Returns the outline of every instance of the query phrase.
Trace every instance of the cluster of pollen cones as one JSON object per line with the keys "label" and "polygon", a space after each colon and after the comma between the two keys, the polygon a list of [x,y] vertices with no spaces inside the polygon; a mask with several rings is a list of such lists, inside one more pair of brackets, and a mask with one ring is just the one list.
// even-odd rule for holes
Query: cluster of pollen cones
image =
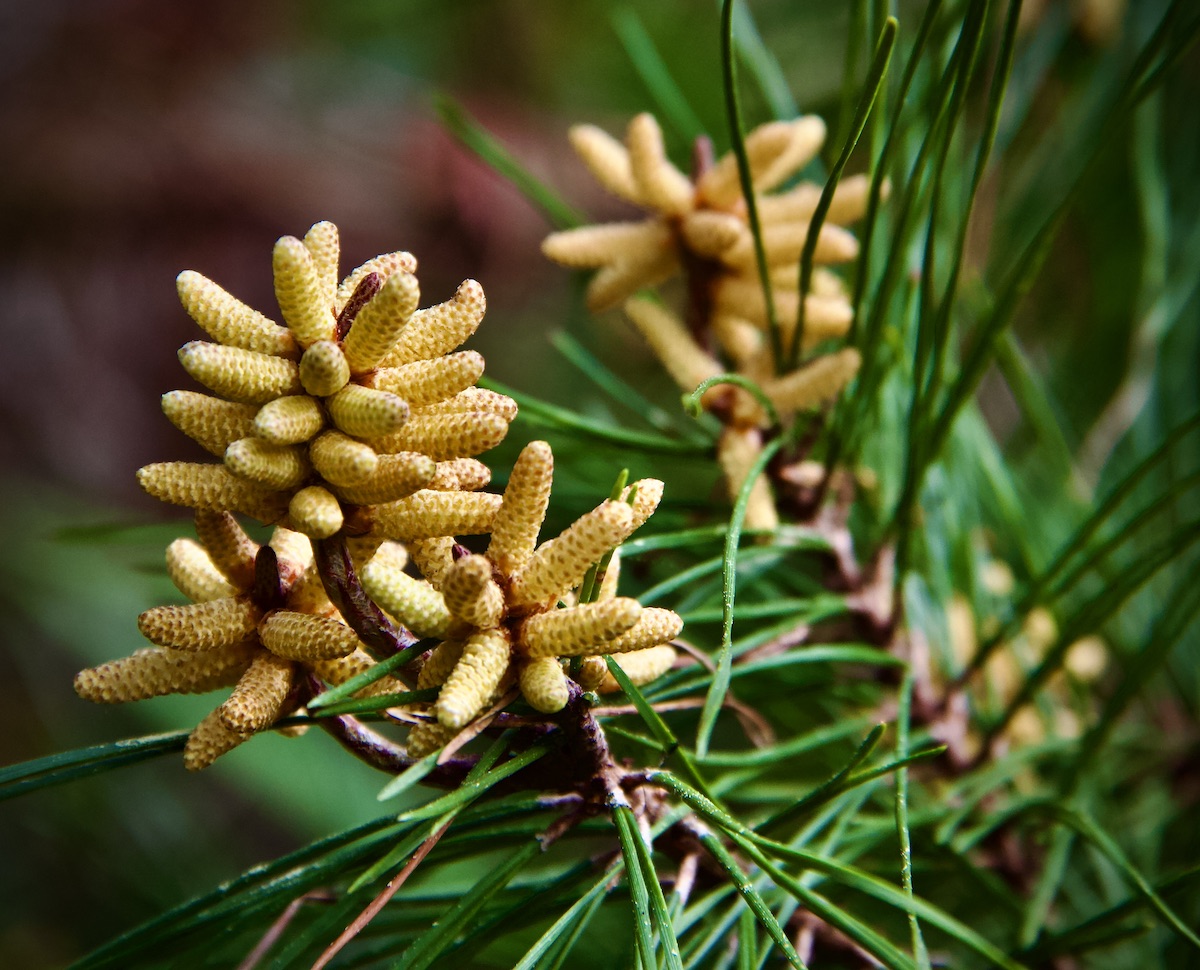
{"label": "cluster of pollen cones", "polygon": [[[848,333],[854,314],[841,279],[826,267],[852,261],[859,255],[858,240],[843,226],[860,218],[868,205],[869,180],[861,175],[841,180],[815,242],[810,290],[801,295],[799,264],[822,188],[806,180],[780,191],[817,154],[825,138],[825,124],[815,115],[764,124],[747,135],[745,144],[776,324],[774,337],[736,157],[730,152],[714,162],[701,160],[690,177],[667,158],[660,127],[652,115],[640,114],[629,123],[623,143],[593,125],[575,126],[570,132],[571,143],[594,177],[608,192],[648,212],[646,219],[582,227],[552,234],[543,242],[543,253],[563,266],[596,270],[587,290],[588,305],[596,313],[620,305],[676,383],[687,393],[719,374],[736,373],[755,382],[785,422],[790,415],[831,402],[859,370],[860,356],[855,349],[834,344]],[[753,396],[737,386],[712,386],[702,402],[723,420],[718,454],[731,496],[737,496],[762,447],[768,416]],[[774,498],[765,476],[754,483],[746,520],[750,528],[771,530],[778,522]],[[683,275],[688,311],[683,316],[639,292]],[[787,351],[793,344],[809,358],[799,365]],[[803,335],[797,337],[803,303]]]}
{"label": "cluster of pollen cones", "polygon": [[[91,701],[114,702],[233,686],[230,696],[191,733],[184,764],[196,770],[302,707],[316,692],[370,670],[382,657],[335,605],[313,546],[343,542],[362,586],[399,626],[438,643],[408,668],[379,678],[357,697],[440,687],[434,703],[408,706],[410,754],[437,750],[515,684],[531,707],[547,714],[563,709],[569,696],[567,665],[583,689],[615,689],[602,656],[612,653],[635,682],[646,683],[672,666],[680,617],[616,595],[617,547],[654,512],[663,483],[644,479],[582,517],[559,536],[537,544],[550,493],[554,459],[546,442],[533,442],[520,454],[503,495],[489,493],[490,470],[476,457],[502,441],[518,408],[510,398],[475,386],[485,365],[478,352],[457,350],[480,325],[486,305],[480,284],[467,280],[450,301],[420,310],[415,258],[403,251],[373,258],[339,282],[337,229],[324,221],[301,238],[285,237],[274,246],[273,271],[282,325],[252,309],[200,274],[185,271],[177,281],[183,306],[212,340],[190,342],[179,352],[184,368],[212,394],[176,390],[164,396],[163,409],[174,424],[221,460],[216,463],[163,462],[140,469],[139,481],[152,496],[195,510],[197,540],[179,539],[167,549],[168,574],[190,603],[152,608],[139,617],[139,629],[154,646],[78,674],[76,692]],[[243,531],[234,513],[276,526],[268,543],[260,546]],[[471,554],[457,539],[488,536],[485,553]],[[583,584],[603,561],[609,565],[597,582]]]}

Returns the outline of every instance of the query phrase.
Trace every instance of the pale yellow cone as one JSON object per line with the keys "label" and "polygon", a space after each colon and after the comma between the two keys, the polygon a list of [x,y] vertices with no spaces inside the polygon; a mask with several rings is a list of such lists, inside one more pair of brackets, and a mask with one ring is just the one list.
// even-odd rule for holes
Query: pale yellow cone
{"label": "pale yellow cone", "polygon": [[293,528],[313,539],[322,539],[330,537],[342,527],[344,517],[338,499],[322,486],[309,486],[299,491],[292,497],[288,509],[288,514]]}
{"label": "pale yellow cone", "polygon": [[415,274],[417,270],[417,260],[410,252],[398,251],[375,257],[355,269],[338,287],[335,298],[335,311],[340,312],[365,277],[372,272],[378,274],[384,281],[394,273],[399,272]]}
{"label": "pale yellow cone", "polygon": [[281,357],[295,356],[297,347],[291,332],[235,298],[217,284],[197,272],[185,271],[176,278],[177,289],[181,302],[191,318],[214,340],[224,345]]}
{"label": "pale yellow cone", "polygon": [[337,492],[342,499],[355,504],[370,505],[395,501],[429,486],[437,468],[433,460],[424,455],[412,451],[379,456],[375,473],[363,482],[353,485],[338,486]]}
{"label": "pale yellow cone", "polygon": [[393,273],[386,281],[381,289],[358,314],[343,342],[343,349],[352,372],[356,374],[367,372],[376,367],[392,349],[417,306],[419,298],[419,287],[415,276],[407,273]]}
{"label": "pale yellow cone", "polygon": [[470,555],[458,560],[447,572],[442,582],[441,592],[448,610],[455,618],[481,630],[495,626],[504,614],[505,597],[492,576],[493,567],[490,559],[481,555]]}
{"label": "pale yellow cone", "polygon": [[571,145],[597,181],[607,190],[625,201],[637,203],[641,197],[633,178],[628,150],[622,143],[598,127],[591,125],[578,125],[571,128],[568,135]]}
{"label": "pale yellow cone", "polygon": [[229,597],[197,604],[160,606],[145,611],[138,617],[138,626],[143,635],[154,644],[179,650],[196,651],[229,647],[242,642],[255,631],[261,612],[247,597]]}
{"label": "pale yellow cone", "polygon": [[179,360],[190,376],[220,396],[231,401],[252,404],[261,404],[284,395],[296,393],[301,389],[299,367],[294,361],[233,347],[201,341],[193,341],[184,345],[178,353]]}
{"label": "pale yellow cone", "polygon": [[636,625],[643,611],[637,600],[625,596],[605,601],[548,611],[531,617],[524,625],[522,640],[530,657],[568,657],[605,653],[604,644]]}
{"label": "pale yellow cone", "polygon": [[415,311],[392,350],[380,364],[386,367],[395,367],[421,360],[434,359],[456,349],[476,331],[486,311],[486,301],[482,286],[474,280],[466,280],[459,286],[453,299],[429,308]]}
{"label": "pale yellow cone", "polygon": [[325,426],[325,416],[320,404],[306,393],[278,398],[263,405],[256,414],[252,423],[253,433],[268,442],[278,445],[298,444],[309,440]]}
{"label": "pale yellow cone", "polygon": [[312,472],[303,449],[293,445],[277,445],[258,437],[248,437],[234,442],[227,448],[224,457],[226,467],[240,477],[271,490],[286,490],[298,487]]}
{"label": "pale yellow cone", "polygon": [[560,535],[539,547],[512,581],[511,598],[514,603],[550,602],[580,582],[589,567],[600,560],[606,552],[620,544],[631,531],[633,512],[626,503],[608,501],[581,517]]}
{"label": "pale yellow cone", "polygon": [[361,579],[364,587],[373,600],[408,629],[421,638],[443,636],[451,621],[451,615],[441,594],[428,582],[414,578],[385,560],[376,557],[362,570]]}
{"label": "pale yellow cone", "polygon": [[514,465],[492,528],[487,554],[504,575],[514,575],[525,566],[535,549],[539,532],[547,511],[552,484],[554,461],[550,445],[543,441],[534,441],[525,446]]}
{"label": "pale yellow cone", "polygon": [[162,410],[173,425],[214,455],[222,456],[229,444],[252,433],[257,407],[253,405],[233,402],[191,391],[177,390],[163,395],[161,401]]}
{"label": "pale yellow cone", "polygon": [[485,534],[491,530],[502,497],[486,493],[461,493],[421,490],[399,501],[380,505],[375,508],[376,530],[387,537],[403,542],[445,536]]}
{"label": "pale yellow cone", "polygon": [[361,438],[378,438],[393,434],[401,428],[408,419],[409,407],[403,399],[389,392],[381,391],[355,384],[348,384],[326,400],[326,407],[333,422],[339,430],[348,435]]}
{"label": "pale yellow cone", "polygon": [[184,765],[188,771],[199,771],[211,765],[216,759],[247,740],[252,735],[239,733],[226,726],[219,709],[213,711],[200,722],[190,735],[184,749]]}
{"label": "pale yellow cone", "polygon": [[357,485],[370,480],[379,467],[379,457],[372,447],[337,430],[329,430],[317,437],[310,445],[309,456],[317,472],[330,483],[339,486]]}
{"label": "pale yellow cone", "polygon": [[441,643],[430,652],[418,675],[417,688],[422,689],[441,686],[461,659],[464,647],[463,641],[449,640]]}
{"label": "pale yellow cone", "polygon": [[183,462],[161,462],[145,466],[137,472],[138,483],[147,493],[165,502],[202,510],[239,512],[268,524],[278,521],[286,508],[287,496],[240,479],[222,465],[214,465]]}
{"label": "pale yellow cone", "polygon": [[311,254],[302,241],[286,235],[277,241],[273,254],[273,265],[275,293],[284,321],[302,348],[306,348],[318,341],[329,340],[333,337],[335,321],[332,304],[328,300],[322,285],[322,280]]}
{"label": "pale yellow cone", "polygon": [[205,602],[235,595],[237,591],[217,568],[204,548],[193,540],[182,538],[174,541],[169,545],[166,554],[167,573],[178,590],[193,602]]}
{"label": "pale yellow cone", "polygon": [[485,365],[483,356],[475,351],[461,351],[430,360],[421,360],[397,367],[379,368],[366,380],[373,388],[394,393],[404,398],[414,409],[448,399],[474,384],[483,373]]}
{"label": "pale yellow cone", "polygon": [[87,669],[76,675],[74,685],[76,692],[81,698],[98,703],[120,703],[177,693],[202,693],[235,684],[261,649],[251,640],[216,649],[196,653],[171,650],[166,648],[148,648],[136,651],[130,656]]}
{"label": "pale yellow cone", "polygon": [[511,650],[507,635],[504,630],[489,630],[471,636],[464,646],[462,656],[451,672],[443,686],[435,706],[439,723],[448,728],[461,729],[479,714],[508,669]]}
{"label": "pale yellow cone", "polygon": [[298,374],[304,390],[311,395],[323,398],[331,396],[346,386],[351,376],[350,367],[340,346],[335,342],[328,340],[321,340],[314,343],[307,348],[299,363]]}
{"label": "pale yellow cone", "polygon": [[[675,651],[671,646],[661,645],[613,657],[615,661],[635,685],[640,686],[650,683],[670,670],[677,656]],[[622,689],[614,677],[606,669],[604,678],[596,689],[601,693],[614,693]]]}
{"label": "pale yellow cone", "polygon": [[556,713],[564,708],[569,698],[569,692],[566,676],[558,660],[551,657],[530,660],[522,666],[519,675],[519,684],[522,694],[528,703],[536,710],[543,713]]}
{"label": "pale yellow cone", "polygon": [[227,727],[238,734],[247,734],[263,730],[271,725],[279,717],[291,688],[295,669],[291,662],[273,654],[261,652],[242,676],[231,695],[218,709],[219,715]]}
{"label": "pale yellow cone", "polygon": [[498,445],[506,436],[510,421],[501,415],[484,412],[468,412],[413,416],[399,432],[373,440],[372,445],[382,452],[414,451],[425,454],[435,461],[476,456]]}

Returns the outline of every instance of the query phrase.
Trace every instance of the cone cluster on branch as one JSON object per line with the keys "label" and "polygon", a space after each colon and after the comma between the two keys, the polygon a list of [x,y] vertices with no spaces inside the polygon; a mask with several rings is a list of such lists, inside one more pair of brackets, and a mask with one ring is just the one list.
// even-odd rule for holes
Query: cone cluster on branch
{"label": "cone cluster on branch", "polygon": [[574,677],[585,690],[604,686],[608,672],[602,656],[613,654],[636,682],[645,683],[669,669],[676,655],[669,643],[682,629],[682,620],[670,610],[642,607],[635,599],[616,596],[619,559],[614,556],[593,586],[598,595],[581,603],[579,592],[586,576],[653,513],[662,495],[662,482],[647,478],[627,487],[620,498],[601,503],[553,539],[537,544],[548,506],[553,474],[553,455],[547,442],[534,441],[522,450],[489,526],[487,552],[472,555],[446,539],[418,540],[411,550],[426,579],[414,579],[389,559],[374,558],[363,572],[364,587],[376,602],[417,635],[439,639],[419,675],[418,688],[441,687],[429,721],[416,727],[409,738],[409,753],[418,756],[439,748],[516,682],[527,703],[542,713],[558,712],[570,697],[565,666],[573,658],[583,658]]}
{"label": "cone cluster on branch", "polygon": [[[666,156],[661,129],[652,114],[639,114],[629,124],[623,144],[597,127],[582,124],[569,130],[571,143],[596,180],[610,193],[651,213],[643,220],[582,227],[552,234],[543,242],[544,255],[563,266],[596,270],[587,290],[588,305],[595,313],[620,305],[681,389],[689,393],[707,379],[733,371],[757,383],[782,417],[830,403],[858,371],[861,356],[852,348],[831,350],[790,368],[785,357],[800,319],[799,261],[823,189],[807,181],[777,192],[817,154],[825,138],[825,124],[815,116],[767,123],[748,133],[745,143],[783,359],[778,359],[770,333],[770,314],[758,269],[756,251],[736,159],[732,152],[686,176]],[[859,250],[857,239],[843,226],[862,217],[868,201],[869,179],[859,174],[840,181],[815,243],[813,276],[809,292],[803,294],[804,326],[800,349],[806,353],[848,334],[854,313],[840,278],[825,267],[855,260]],[[726,385],[710,388],[702,403],[721,417],[724,428],[717,450],[731,496],[736,497],[762,447],[767,418],[764,409],[743,389]],[[634,294],[683,274],[690,305],[685,320],[655,300]],[[778,520],[770,485],[764,475],[754,485],[746,520],[750,528],[771,529]]]}
{"label": "cone cluster on branch", "polygon": [[[119,703],[176,693],[202,693],[232,685],[232,694],[194,729],[184,749],[185,766],[196,771],[301,706],[298,689],[309,674],[337,686],[375,663],[327,597],[314,563],[310,541],[303,535],[277,526],[267,547],[250,540],[231,513],[199,509],[194,522],[200,542],[179,538],[168,547],[166,559],[169,578],[192,603],[154,607],[139,616],[138,628],[154,646],[80,672],[74,682],[79,696],[100,703]],[[398,679],[388,676],[373,683],[362,696],[406,689]],[[403,554],[393,543],[376,556]]]}
{"label": "cone cluster on branch", "polygon": [[[547,714],[563,709],[570,695],[564,663],[583,657],[574,674],[584,689],[615,689],[602,656],[616,653],[635,682],[646,683],[672,666],[679,616],[616,596],[616,558],[585,603],[577,590],[586,575],[651,515],[662,496],[662,482],[645,479],[586,515],[552,541],[536,543],[549,500],[553,460],[548,444],[536,441],[523,451],[502,496],[481,491],[490,481],[490,469],[475,457],[502,440],[517,410],[512,399],[474,386],[485,366],[479,353],[456,349],[477,329],[486,307],[480,284],[467,280],[451,301],[420,311],[415,259],[405,252],[377,256],[337,283],[338,234],[331,223],[318,223],[301,240],[285,236],[274,247],[275,288],[284,325],[276,324],[195,272],[182,273],[177,284],[185,308],[215,342],[192,342],[179,352],[186,370],[215,394],[179,391],[164,395],[164,410],[175,425],[223,460],[218,464],[164,462],[140,469],[139,481],[152,496],[195,509],[197,538],[174,541],[167,552],[168,573],[190,604],[154,607],[139,617],[139,629],[154,646],[80,673],[74,685],[82,698],[102,703],[233,687],[232,695],[194,729],[185,748],[186,767],[197,770],[302,707],[313,694],[368,670],[380,659],[362,615],[338,612],[326,589],[344,606],[350,576],[322,575],[313,546],[341,542],[367,594],[416,636],[441,640],[417,667],[416,688],[440,687],[437,703],[409,710],[419,718],[408,748],[422,754],[442,746],[515,681],[532,707]],[[260,547],[241,529],[235,512],[277,526],[268,545]],[[405,682],[390,674],[357,694],[361,697],[406,691]],[[470,555],[457,539],[490,535],[486,554]]]}
{"label": "cone cluster on branch", "polygon": [[163,410],[176,426],[222,460],[220,464],[165,462],[142,467],[138,479],[147,492],[165,501],[196,508],[234,511],[320,539],[338,533],[349,515],[361,532],[375,510],[419,492],[483,487],[491,475],[474,457],[500,443],[518,409],[510,398],[474,386],[485,368],[481,354],[456,349],[477,330],[487,306],[481,286],[471,279],[464,282],[450,301],[420,310],[415,258],[402,251],[373,258],[338,283],[339,234],[331,222],[314,224],[304,238],[282,237],[274,246],[273,273],[282,326],[252,309],[203,276],[187,270],[176,281],[184,308],[213,341],[191,341],[180,350],[180,360],[190,375],[214,394],[174,390],[163,397]]}

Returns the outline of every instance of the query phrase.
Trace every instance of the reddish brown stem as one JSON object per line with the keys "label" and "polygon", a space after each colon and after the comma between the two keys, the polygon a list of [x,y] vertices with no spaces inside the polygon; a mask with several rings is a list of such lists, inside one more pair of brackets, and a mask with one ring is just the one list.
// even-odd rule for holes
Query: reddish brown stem
{"label": "reddish brown stem", "polygon": [[321,970],[378,914],[404,884],[449,828],[451,822],[447,822],[423,842],[403,869],[389,881],[382,892],[378,895],[320,956],[312,966],[312,970]]}
{"label": "reddish brown stem", "polygon": [[327,594],[359,638],[376,659],[382,660],[416,643],[418,639],[408,631],[395,625],[368,595],[358,579],[345,536],[339,533],[329,538],[315,541],[313,545],[317,567]]}
{"label": "reddish brown stem", "polygon": [[384,281],[380,273],[367,273],[360,282],[337,318],[336,327],[336,336],[339,341],[344,340],[358,314],[370,299],[380,291]]}

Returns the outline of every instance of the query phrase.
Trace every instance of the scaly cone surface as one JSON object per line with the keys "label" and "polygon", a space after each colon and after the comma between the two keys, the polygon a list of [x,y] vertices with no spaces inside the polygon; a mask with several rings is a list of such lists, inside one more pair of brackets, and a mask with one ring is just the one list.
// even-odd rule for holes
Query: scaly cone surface
{"label": "scaly cone surface", "polygon": [[[554,459],[548,444],[537,440],[524,447],[499,502],[480,511],[471,532],[491,534],[486,552],[472,554],[446,540],[417,538],[412,552],[426,578],[418,580],[379,555],[363,569],[363,585],[375,601],[418,635],[440,639],[423,666],[417,688],[441,687],[431,711],[434,719],[412,730],[408,750],[415,757],[438,748],[471,722],[515,681],[529,704],[545,714],[561,710],[569,699],[565,663],[571,658],[597,659],[608,653],[624,655],[643,682],[667,670],[675,655],[667,644],[679,634],[683,621],[670,610],[643,607],[634,599],[616,596],[616,559],[596,585],[600,595],[594,602],[579,602],[577,592],[586,574],[643,524],[660,502],[663,483],[649,478],[633,483],[618,500],[605,501],[551,540],[537,543],[549,503]],[[607,668],[585,661],[580,677],[586,690],[601,685]],[[441,504],[467,496],[444,495]],[[425,516],[413,514],[412,524]]]}
{"label": "scaly cone surface", "polygon": [[[249,538],[229,512],[197,511],[196,531],[200,541],[177,539],[166,550],[168,575],[191,604],[153,607],[139,616],[138,628],[154,646],[80,672],[75,679],[75,691],[86,700],[113,704],[175,693],[201,693],[232,686],[231,695],[193,730],[184,750],[185,767],[197,771],[300,706],[297,688],[310,674],[332,686],[370,668],[375,663],[328,599],[315,568],[308,538],[298,533],[276,527],[269,544],[261,547]],[[405,689],[401,681],[389,676],[376,681],[365,693],[385,693]],[[387,543],[375,555],[380,561],[403,562],[403,549]]]}
{"label": "scaly cone surface", "polygon": [[234,511],[320,539],[335,535],[348,520],[369,521],[372,510],[422,491],[477,489],[488,483],[487,469],[472,459],[502,441],[517,408],[510,398],[474,387],[485,365],[478,352],[457,350],[478,328],[487,306],[480,284],[467,279],[450,301],[420,310],[416,260],[406,252],[389,253],[366,262],[338,284],[339,239],[336,227],[326,221],[313,226],[302,240],[285,235],[274,246],[273,273],[282,325],[252,309],[197,272],[186,271],[176,280],[183,307],[212,340],[190,342],[180,350],[180,361],[191,376],[213,394],[174,390],[163,397],[163,410],[175,425],[221,459],[220,465],[164,461],[141,468],[138,479],[146,491],[164,501],[210,511]]}

